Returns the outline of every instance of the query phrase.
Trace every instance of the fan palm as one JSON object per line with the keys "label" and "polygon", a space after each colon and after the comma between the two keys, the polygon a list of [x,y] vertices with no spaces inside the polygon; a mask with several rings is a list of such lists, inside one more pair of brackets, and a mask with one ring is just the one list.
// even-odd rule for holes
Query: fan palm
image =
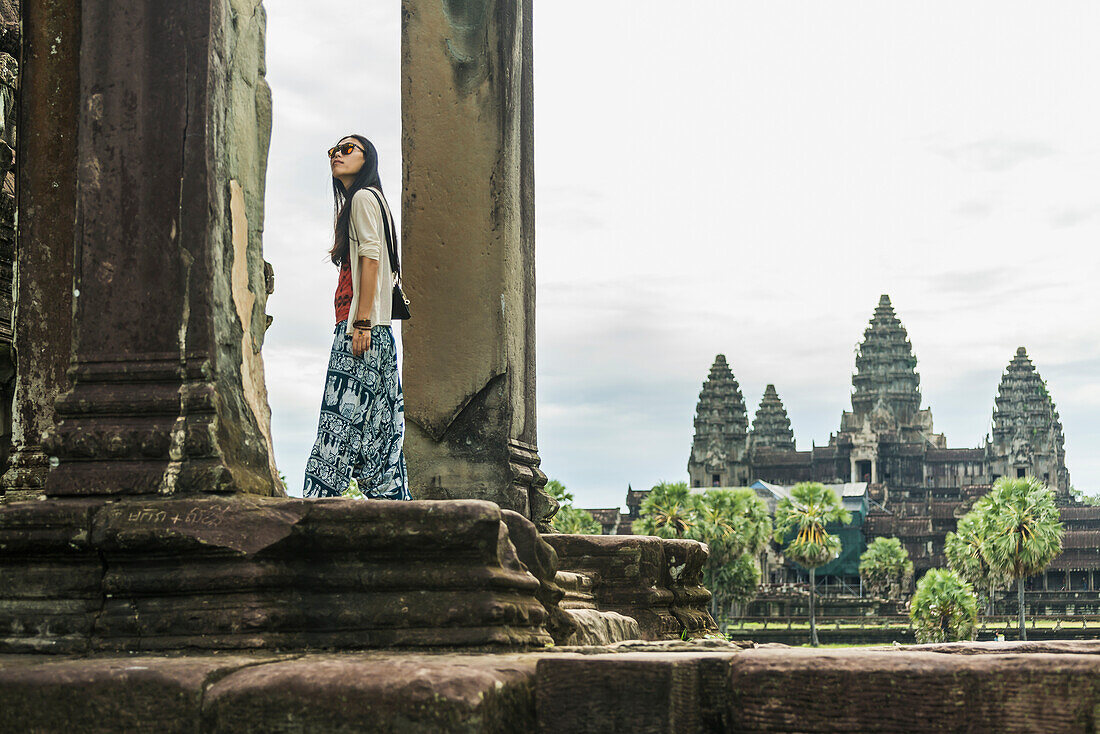
{"label": "fan palm", "polygon": [[[743,601],[754,593],[759,576],[753,557],[765,548],[773,530],[766,506],[752,489],[712,489],[697,497],[694,506],[693,524],[686,535],[709,545],[709,554],[704,570],[704,582],[712,594],[712,613],[717,617],[718,608],[725,608],[731,601]],[[746,563],[754,568],[755,573],[748,573]]]}
{"label": "fan palm", "polygon": [[1017,479],[1003,478],[997,481],[987,496],[988,502],[981,513],[981,528],[985,539],[984,556],[992,569],[1017,581],[1020,640],[1026,640],[1024,596],[1024,579],[1041,571],[1060,553],[1062,546],[1063,526],[1059,519],[1059,512],[1054,503],[1054,494],[1044,483],[1031,476]]}
{"label": "fan palm", "polygon": [[670,483],[662,482],[652,488],[639,509],[639,519],[634,522],[633,529],[636,534],[657,536],[667,538],[685,538],[694,524],[694,509],[696,502],[685,482]]}
{"label": "fan palm", "polygon": [[787,496],[776,505],[775,538],[782,545],[793,532],[794,537],[783,551],[785,556],[810,570],[810,611],[811,643],[815,648],[818,644],[815,616],[816,569],[836,558],[841,551],[841,542],[838,537],[827,532],[826,525],[830,523],[850,523],[851,515],[842,506],[835,492],[820,483],[806,482],[795,485]]}
{"label": "fan palm", "polygon": [[914,626],[918,642],[942,642],[972,639],[977,619],[977,601],[970,584],[962,580],[955,571],[943,569],[930,569],[919,581],[911,603],[910,616]]}
{"label": "fan palm", "polygon": [[997,588],[1006,585],[1008,581],[1005,575],[991,568],[986,558],[987,552],[982,517],[988,505],[988,499],[984,497],[975,504],[974,508],[958,521],[956,531],[947,533],[944,550],[949,567],[963,580],[970,583],[976,589],[982,589],[985,595],[988,613],[992,614],[994,597]]}

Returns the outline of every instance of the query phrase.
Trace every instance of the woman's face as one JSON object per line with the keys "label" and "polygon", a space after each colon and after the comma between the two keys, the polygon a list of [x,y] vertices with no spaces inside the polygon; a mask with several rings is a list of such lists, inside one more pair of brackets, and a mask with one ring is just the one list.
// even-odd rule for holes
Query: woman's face
{"label": "woman's face", "polygon": [[[354,178],[360,171],[365,162],[365,158],[361,143],[355,137],[345,137],[337,144],[335,153],[330,160],[331,173],[334,178],[349,177]],[[346,143],[355,147],[345,154],[340,148],[346,147]]]}

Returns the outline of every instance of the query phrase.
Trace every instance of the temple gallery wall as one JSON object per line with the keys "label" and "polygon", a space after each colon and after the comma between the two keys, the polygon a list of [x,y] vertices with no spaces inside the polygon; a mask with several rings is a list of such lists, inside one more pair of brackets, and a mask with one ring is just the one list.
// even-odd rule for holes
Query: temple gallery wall
{"label": "temple gallery wall", "polygon": [[[4,116],[0,163],[6,163],[0,222],[0,287],[11,269],[13,328],[0,358],[0,378],[14,401],[0,515],[0,731],[408,731],[491,732],[888,730],[897,708],[939,730],[1013,725],[1060,732],[1095,728],[1099,698],[1095,644],[1036,643],[1029,647],[942,649],[827,653],[747,649],[715,637],[702,575],[708,549],[691,540],[546,534],[556,506],[543,492],[535,422],[532,0],[402,0],[402,90],[406,278],[417,313],[406,332],[408,447],[414,502],[286,498],[275,476],[261,354],[273,273],[262,255],[263,188],[273,97],[264,79],[264,8],[249,0],[0,0],[0,101]],[[888,690],[895,708],[877,705]]]}

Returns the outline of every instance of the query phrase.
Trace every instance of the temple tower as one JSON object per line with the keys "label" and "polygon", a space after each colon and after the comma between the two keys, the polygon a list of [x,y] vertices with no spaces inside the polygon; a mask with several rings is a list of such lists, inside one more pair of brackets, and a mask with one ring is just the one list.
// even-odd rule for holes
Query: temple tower
{"label": "temple tower", "polygon": [[1013,359],[1008,365],[1000,383],[993,416],[993,431],[991,469],[993,475],[1014,477],[1033,476],[1047,482],[1061,498],[1068,497],[1070,484],[1068,471],[1065,465],[1064,437],[1059,415],[1044,381],[1036,370],[1024,347],[1019,347]]}
{"label": "temple tower", "polygon": [[921,397],[915,357],[905,329],[896,316],[888,295],[882,295],[859,348],[856,359],[856,373],[853,377],[852,407],[855,415],[860,417],[873,413],[880,405],[885,407],[900,425],[910,424],[920,408]]}
{"label": "temple tower", "polygon": [[695,434],[688,469],[692,487],[733,486],[748,483],[748,469],[745,459],[748,423],[747,413],[741,389],[723,354],[718,354],[700,393],[695,419]]}
{"label": "temple tower", "polygon": [[750,447],[754,449],[769,448],[775,450],[785,450],[794,451],[796,446],[788,414],[773,384],[768,384],[753,421],[749,442]]}
{"label": "temple tower", "polygon": [[903,444],[915,444],[935,448],[946,448],[945,436],[934,434],[931,410],[921,410],[920,378],[916,370],[917,361],[905,329],[895,314],[889,296],[884,294],[880,299],[856,354],[856,371],[853,377],[852,412],[844,411],[836,444],[843,449],[838,466],[841,477],[854,482],[862,481],[877,483],[885,480],[889,472],[882,466],[886,456],[894,451],[893,447]]}
{"label": "temple tower", "polygon": [[943,443],[943,437],[934,435],[930,410],[921,410],[920,378],[916,370],[916,358],[904,327],[896,316],[888,295],[882,295],[858,349],[856,360],[856,371],[853,376],[852,413],[846,412],[842,415],[841,432],[868,432],[877,435],[893,431],[897,440],[904,442],[930,442],[937,446]]}

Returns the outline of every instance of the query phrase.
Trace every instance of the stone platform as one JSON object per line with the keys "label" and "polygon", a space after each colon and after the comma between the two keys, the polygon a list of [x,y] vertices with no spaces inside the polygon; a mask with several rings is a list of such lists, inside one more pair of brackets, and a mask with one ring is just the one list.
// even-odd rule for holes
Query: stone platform
{"label": "stone platform", "polygon": [[1100,722],[1100,642],[986,643],[824,651],[777,647],[746,649],[718,641],[695,644],[676,641],[529,653],[485,654],[369,652],[336,654],[65,657],[37,655],[0,655],[0,731],[71,732],[268,732],[569,732],[651,732],[658,733],[802,731],[835,732],[957,731],[1092,732]]}
{"label": "stone platform", "polygon": [[521,560],[497,506],[484,501],[408,502],[273,499],[236,495],[225,497],[134,500],[52,500],[0,506],[0,651],[76,652],[94,650],[141,651],[195,649],[355,649],[390,646],[540,646],[550,643],[547,608],[538,601],[539,580]]}
{"label": "stone platform", "polygon": [[[598,535],[579,542],[596,558],[585,562],[598,579],[564,563],[527,518],[483,500],[403,502],[272,498],[238,495],[175,498],[60,498],[0,505],[0,652],[60,653],[214,650],[349,650],[400,647],[507,649],[536,649],[551,644],[596,644],[634,638],[675,638],[711,623],[705,607],[709,598],[698,574],[706,557],[705,546],[694,543],[665,552],[663,539],[639,538],[628,544]],[[602,605],[626,593],[663,602],[662,627],[650,623],[656,616],[641,606]],[[683,597],[692,608],[673,617],[674,600]],[[571,536],[553,536],[566,545]]]}

